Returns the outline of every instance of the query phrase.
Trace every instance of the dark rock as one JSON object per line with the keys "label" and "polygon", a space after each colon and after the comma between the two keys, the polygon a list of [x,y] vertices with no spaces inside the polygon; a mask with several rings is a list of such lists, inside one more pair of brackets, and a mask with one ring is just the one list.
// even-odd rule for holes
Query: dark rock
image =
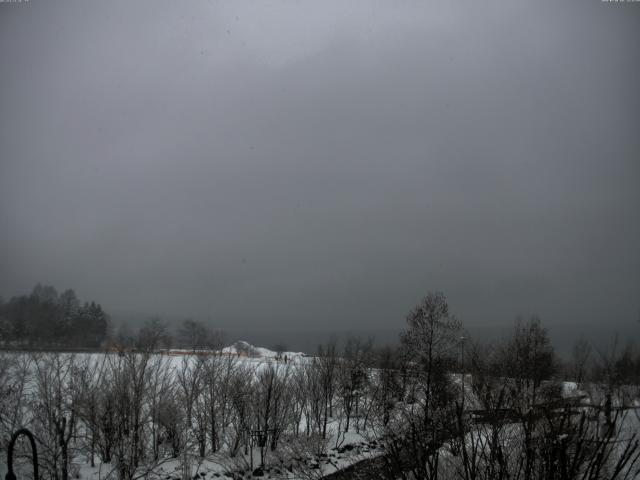
{"label": "dark rock", "polygon": [[254,477],[260,477],[264,476],[264,472],[262,468],[260,467],[256,468],[252,473]]}

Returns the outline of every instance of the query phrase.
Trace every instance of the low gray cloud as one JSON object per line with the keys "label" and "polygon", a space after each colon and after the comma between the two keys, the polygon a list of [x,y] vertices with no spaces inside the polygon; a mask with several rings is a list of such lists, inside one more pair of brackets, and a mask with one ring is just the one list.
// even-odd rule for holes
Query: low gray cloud
{"label": "low gray cloud", "polygon": [[538,313],[550,324],[629,324],[640,312],[640,171],[638,30],[640,11],[635,5],[594,1],[540,2],[397,2],[379,1],[265,2],[32,2],[0,4],[0,62],[4,65],[0,93],[0,293],[6,297],[27,291],[38,281],[76,289],[81,297],[98,299],[109,311],[206,318],[225,328],[393,328],[428,289],[446,292],[456,313],[469,325],[500,325],[520,314]]}

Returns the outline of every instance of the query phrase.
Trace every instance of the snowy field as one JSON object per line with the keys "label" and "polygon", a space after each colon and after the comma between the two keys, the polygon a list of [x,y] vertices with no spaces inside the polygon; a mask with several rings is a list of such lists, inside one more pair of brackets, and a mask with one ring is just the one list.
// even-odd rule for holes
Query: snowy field
{"label": "snowy field", "polygon": [[[271,449],[249,433],[239,431],[233,424],[239,418],[227,419],[227,429],[216,452],[206,451],[204,455],[198,454],[195,428],[200,400],[203,412],[208,406],[204,397],[193,402],[193,418],[181,433],[181,441],[189,446],[177,455],[171,455],[167,448],[142,476],[150,478],[175,479],[184,478],[186,468],[191,478],[240,478],[258,476],[265,478],[318,478],[365,459],[382,453],[381,447],[374,438],[373,430],[357,428],[360,418],[353,414],[351,431],[345,431],[344,419],[340,417],[338,404],[329,408],[335,409],[334,416],[327,412],[325,438],[321,437],[318,422],[313,426],[312,413],[302,405],[303,400],[296,388],[300,388],[316,359],[299,352],[276,352],[241,341],[216,352],[170,350],[152,354],[147,367],[151,373],[141,379],[152,383],[166,382],[177,402],[185,404],[190,393],[206,389],[207,380],[217,382],[218,391],[212,393],[212,402],[215,396],[233,396],[232,388],[242,388],[232,383],[235,379],[257,388],[266,379],[274,383],[270,387],[275,393],[281,385],[286,391],[277,391],[278,400],[288,404],[282,412],[271,410],[271,406],[262,407],[259,393],[246,401],[246,407],[252,411],[253,419],[244,421],[255,430],[262,426],[265,415],[273,417],[267,427],[280,427],[279,422],[283,423],[276,448]],[[106,371],[127,367],[130,356],[141,359],[142,354],[95,353],[61,354],[64,359],[57,372],[49,371],[47,375],[60,375],[60,382],[74,383],[74,375],[80,370],[89,373],[88,384],[98,388],[111,388]],[[44,426],[31,411],[34,399],[40,392],[43,374],[35,359],[45,363],[49,354],[4,353],[24,365],[27,371],[22,394],[26,398],[17,417],[21,418],[21,425],[39,425],[31,427],[35,432]],[[86,445],[73,447],[69,471],[70,478],[103,479],[118,478],[116,462],[102,462],[95,450],[92,462]],[[154,431],[164,422],[150,404],[156,400],[152,392],[141,408],[145,417],[145,432]],[[83,438],[91,429],[76,419],[76,434]],[[70,399],[62,399],[58,414],[71,414]],[[4,457],[0,462],[0,475],[6,475],[6,463]],[[218,403],[219,415],[232,414],[223,410],[229,405]],[[233,449],[234,435],[241,436],[240,445]],[[184,386],[189,381],[194,381],[190,392]],[[220,376],[213,380],[204,372]],[[39,438],[41,447],[48,440]],[[226,399],[227,404],[233,404],[233,400]]]}
{"label": "snowy field", "polygon": [[[378,369],[365,368],[364,381],[354,382],[354,372],[362,373],[353,365],[346,366],[336,357],[333,363],[298,352],[276,352],[240,341],[217,352],[171,350],[145,355],[134,353],[33,354],[1,353],[3,369],[0,373],[0,387],[5,394],[2,407],[3,450],[10,432],[25,424],[36,434],[41,458],[53,458],[54,465],[44,467],[59,471],[62,453],[58,440],[68,434],[69,477],[97,480],[123,478],[157,478],[162,480],[232,478],[314,479],[336,472],[363,460],[385,455],[382,422],[385,400],[380,397],[384,378]],[[637,387],[620,387],[611,402],[612,411],[620,413],[618,423],[621,445],[640,431],[640,402]],[[561,397],[574,400],[586,414],[592,405],[604,405],[603,387],[560,382]],[[471,375],[451,375],[453,389],[464,394],[465,409],[470,412],[482,409],[482,403],[473,390]],[[488,444],[492,430],[480,422],[469,430],[464,440],[467,448]],[[399,400],[391,414],[391,426],[396,420],[400,424],[414,405]],[[442,465],[459,462],[451,442],[441,448]],[[503,437],[517,438],[521,433],[516,423],[501,429]],[[127,474],[119,469],[118,457],[139,466]],[[62,428],[62,436],[55,432],[61,418],[73,425],[73,430]],[[6,475],[6,461],[0,459],[0,475]],[[19,468],[29,469],[18,460]]]}

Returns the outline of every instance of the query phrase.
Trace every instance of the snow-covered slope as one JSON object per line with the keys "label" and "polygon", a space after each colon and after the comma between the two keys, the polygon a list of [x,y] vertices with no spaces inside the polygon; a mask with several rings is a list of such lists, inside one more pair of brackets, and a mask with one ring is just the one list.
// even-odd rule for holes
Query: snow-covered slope
{"label": "snow-covered slope", "polygon": [[297,357],[305,356],[305,354],[301,352],[281,352],[279,353],[263,347],[257,347],[245,341],[241,340],[229,346],[222,349],[222,352],[226,354],[237,355],[252,357],[275,358],[279,356],[282,357],[286,356],[290,359]]}

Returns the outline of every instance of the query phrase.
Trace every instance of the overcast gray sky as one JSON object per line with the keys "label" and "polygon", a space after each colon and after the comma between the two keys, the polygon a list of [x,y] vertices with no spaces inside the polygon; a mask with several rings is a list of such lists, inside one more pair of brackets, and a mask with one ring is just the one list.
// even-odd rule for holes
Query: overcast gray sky
{"label": "overcast gray sky", "polygon": [[519,314],[537,313],[550,325],[580,322],[613,326],[634,323],[640,314],[640,3],[604,3],[597,0],[539,1],[332,1],[34,1],[0,4],[0,294],[6,298],[29,291],[37,281],[75,290],[82,299],[97,299],[110,311],[210,319],[223,328],[399,328],[407,311],[429,290],[445,291],[454,312],[468,325],[503,325]]}

